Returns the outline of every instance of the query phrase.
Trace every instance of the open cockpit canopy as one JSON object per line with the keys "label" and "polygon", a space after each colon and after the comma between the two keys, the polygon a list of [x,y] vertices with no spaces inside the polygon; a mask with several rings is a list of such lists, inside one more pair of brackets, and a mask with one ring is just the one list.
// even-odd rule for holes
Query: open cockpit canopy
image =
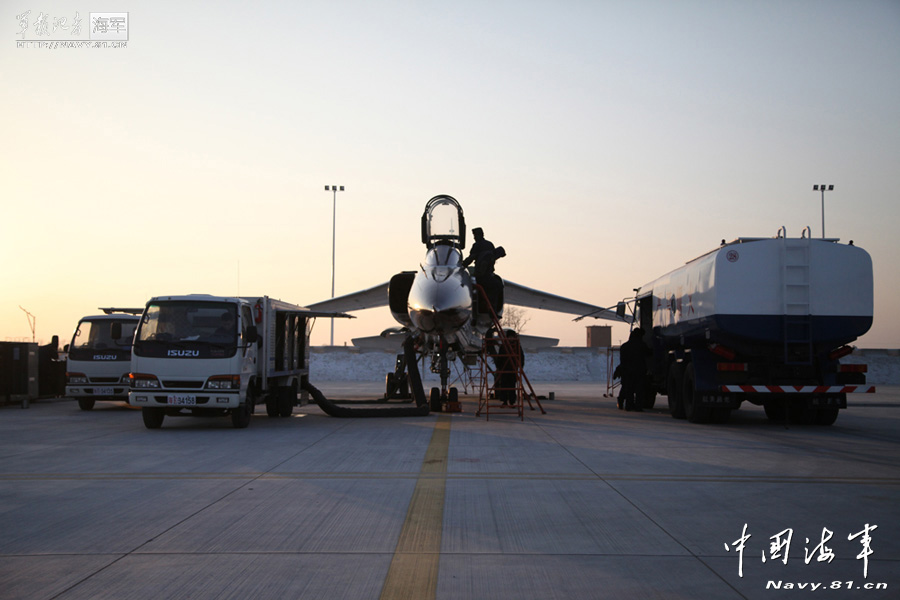
{"label": "open cockpit canopy", "polygon": [[447,195],[439,195],[430,199],[426,205],[422,218],[422,241],[429,249],[439,245],[448,245],[460,249],[465,248],[465,221],[463,211],[457,200]]}

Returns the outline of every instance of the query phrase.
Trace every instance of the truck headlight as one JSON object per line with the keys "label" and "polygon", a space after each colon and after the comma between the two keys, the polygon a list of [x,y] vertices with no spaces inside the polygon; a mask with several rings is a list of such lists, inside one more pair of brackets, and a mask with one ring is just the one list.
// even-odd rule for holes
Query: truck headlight
{"label": "truck headlight", "polygon": [[135,373],[128,374],[129,380],[129,384],[132,389],[156,389],[160,388],[160,383],[157,377],[151,374]]}
{"label": "truck headlight", "polygon": [[218,376],[213,376],[208,379],[206,383],[206,389],[219,390],[235,390],[240,389],[240,375],[220,375]]}
{"label": "truck headlight", "polygon": [[86,375],[82,373],[72,372],[67,372],[66,375],[68,384],[88,384],[88,379]]}

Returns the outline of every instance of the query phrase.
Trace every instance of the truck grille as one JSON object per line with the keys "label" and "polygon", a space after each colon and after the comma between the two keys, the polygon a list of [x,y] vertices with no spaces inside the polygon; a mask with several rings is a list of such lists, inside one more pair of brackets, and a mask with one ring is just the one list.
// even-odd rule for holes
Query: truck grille
{"label": "truck grille", "polygon": [[164,388],[196,389],[202,388],[204,383],[203,381],[193,381],[171,380],[162,380]]}

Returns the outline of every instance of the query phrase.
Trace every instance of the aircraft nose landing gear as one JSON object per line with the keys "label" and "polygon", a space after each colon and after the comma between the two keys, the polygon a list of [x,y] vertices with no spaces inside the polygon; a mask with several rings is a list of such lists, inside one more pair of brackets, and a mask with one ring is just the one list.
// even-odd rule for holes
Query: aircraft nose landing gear
{"label": "aircraft nose landing gear", "polygon": [[457,412],[461,412],[461,405],[458,398],[458,389],[455,387],[451,387],[443,393],[438,387],[432,387],[430,395],[430,410],[433,412],[445,412],[450,413]]}
{"label": "aircraft nose landing gear", "polygon": [[432,357],[431,371],[440,375],[441,387],[432,387],[430,395],[430,410],[433,412],[461,412],[461,406],[458,399],[458,390],[454,387],[449,387],[450,370],[448,353],[448,349],[443,340],[438,350]]}

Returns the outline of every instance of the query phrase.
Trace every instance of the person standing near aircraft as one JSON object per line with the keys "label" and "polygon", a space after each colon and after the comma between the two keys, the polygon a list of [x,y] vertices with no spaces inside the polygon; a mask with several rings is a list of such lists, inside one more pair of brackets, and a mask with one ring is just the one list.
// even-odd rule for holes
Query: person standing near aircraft
{"label": "person standing near aircraft", "polygon": [[628,341],[622,344],[620,351],[620,363],[616,370],[621,378],[621,387],[618,399],[618,407],[630,411],[642,412],[642,391],[646,376],[646,357],[651,351],[643,342],[643,329],[637,328],[632,330]]}
{"label": "person standing near aircraft", "polygon": [[518,399],[519,370],[524,366],[525,357],[518,335],[512,328],[505,330],[506,344],[499,338],[495,338],[492,331],[489,338],[489,351],[494,367],[494,381],[493,385],[494,397],[502,402],[503,407],[517,407]]}

